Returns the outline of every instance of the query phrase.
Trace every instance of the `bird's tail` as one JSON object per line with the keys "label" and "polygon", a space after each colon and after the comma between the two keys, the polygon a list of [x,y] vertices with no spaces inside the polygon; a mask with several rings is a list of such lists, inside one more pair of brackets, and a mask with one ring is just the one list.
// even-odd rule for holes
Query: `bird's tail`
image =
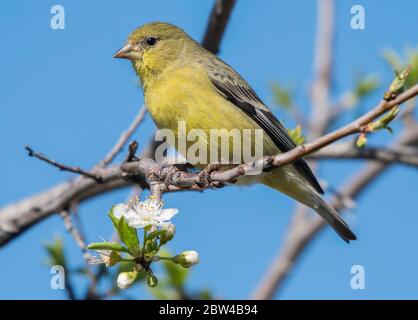
{"label": "bird's tail", "polygon": [[296,175],[289,176],[283,168],[279,168],[269,174],[264,176],[263,183],[289,196],[305,205],[315,210],[337,233],[341,238],[347,242],[351,240],[356,240],[357,238],[345,221],[341,217],[337,211],[329,204],[325,201],[317,191],[302,180],[295,179]]}
{"label": "bird's tail", "polygon": [[323,200],[321,196],[317,194],[313,194],[313,198],[312,205],[308,205],[313,209],[335,230],[340,237],[348,243],[351,240],[355,240],[357,239],[356,235],[352,232],[350,228],[347,224],[341,217],[337,211],[329,204]]}

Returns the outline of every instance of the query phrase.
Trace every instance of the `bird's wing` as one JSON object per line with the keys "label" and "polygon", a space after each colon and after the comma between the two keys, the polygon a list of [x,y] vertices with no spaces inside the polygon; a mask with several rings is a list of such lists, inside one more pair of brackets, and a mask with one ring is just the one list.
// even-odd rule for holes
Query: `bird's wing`
{"label": "bird's wing", "polygon": [[[234,105],[244,112],[260,126],[269,136],[281,152],[287,152],[297,146],[288,134],[286,129],[268,108],[264,104],[247,82],[235,72],[232,68],[228,68],[227,71],[219,71],[219,68],[214,67],[209,69],[208,74],[210,80],[218,92]],[[309,167],[303,159],[299,159],[293,163],[297,171],[314,187],[316,191],[322,194],[324,193],[319,183]]]}

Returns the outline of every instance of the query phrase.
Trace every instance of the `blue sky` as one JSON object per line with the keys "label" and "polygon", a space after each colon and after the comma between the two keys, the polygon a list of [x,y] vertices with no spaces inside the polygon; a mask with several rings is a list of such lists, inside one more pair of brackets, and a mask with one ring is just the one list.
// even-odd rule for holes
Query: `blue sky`
{"label": "blue sky", "polygon": [[[0,164],[3,169],[0,207],[72,177],[26,156],[23,147],[26,143],[56,159],[86,168],[93,165],[103,157],[129,123],[143,101],[136,77],[128,61],[112,60],[112,55],[124,42],[129,32],[138,25],[153,21],[166,21],[180,26],[196,39],[202,38],[213,1],[88,1],[9,1],[0,1],[0,38],[3,45],[0,55],[0,128],[2,152]],[[317,237],[303,255],[276,297],[285,299],[332,298],[362,299],[367,298],[418,298],[418,264],[416,228],[418,224],[417,205],[418,173],[413,168],[395,167],[383,175],[358,201],[356,210],[347,218],[360,239],[348,246],[328,228]],[[209,288],[217,296],[228,298],[248,298],[281,245],[294,205],[292,201],[274,191],[260,186],[245,189],[233,188],[201,193],[167,194],[165,198],[166,206],[180,208],[180,213],[175,219],[177,234],[170,248],[174,252],[193,248],[200,253],[201,263],[193,269],[189,285],[190,289]],[[276,81],[293,85],[298,91],[298,103],[307,111],[309,107],[306,96],[312,76],[315,20],[315,1],[272,0],[263,2],[242,0],[237,2],[221,46],[220,56],[241,73],[267,103],[273,102],[270,84]],[[418,2],[412,0],[392,1],[347,1],[337,1],[335,61],[333,99],[352,87],[357,72],[380,74],[383,83],[389,83],[393,74],[382,59],[382,50],[388,47],[400,52],[407,46],[417,46],[416,39]],[[83,262],[81,253],[66,233],[61,218],[54,216],[32,228],[0,251],[0,298],[63,299],[64,293],[49,288],[50,273],[43,263],[45,255],[41,245],[58,233],[64,237],[70,263],[75,266]],[[126,200],[130,190],[123,190],[99,197],[82,205],[79,211],[90,242],[111,236],[112,230],[106,213],[112,204]],[[327,161],[318,174],[336,187],[360,168],[360,163]],[[366,30],[355,31],[350,28],[350,7],[355,4],[363,4],[366,10]],[[64,5],[67,24],[65,30],[51,30],[50,25],[50,7],[55,4]],[[357,263],[363,265],[366,272],[366,290],[352,290],[350,286],[350,268]],[[135,137],[143,147],[147,142],[155,126],[148,117]],[[393,136],[381,131],[371,142],[378,145],[391,141]],[[374,106],[384,91],[384,87],[365,101],[364,107]],[[142,286],[133,291],[138,298],[150,297],[146,289]],[[291,119],[276,109],[278,117],[291,126]]]}

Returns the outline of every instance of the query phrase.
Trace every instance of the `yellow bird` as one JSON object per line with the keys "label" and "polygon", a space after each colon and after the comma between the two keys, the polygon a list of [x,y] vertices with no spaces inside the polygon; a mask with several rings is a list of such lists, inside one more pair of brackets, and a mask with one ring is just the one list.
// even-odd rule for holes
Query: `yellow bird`
{"label": "yellow bird", "polygon": [[[255,129],[262,130],[263,134],[261,145],[262,155],[273,155],[290,150],[296,146],[284,127],[257,95],[250,86],[235,70],[199,44],[178,27],[165,23],[156,22],[141,26],[130,34],[125,46],[116,53],[113,57],[129,59],[140,79],[143,88],[146,106],[159,129],[171,129],[177,139],[187,139],[187,134],[193,129],[198,129],[210,136],[209,132],[214,129],[230,131],[236,129],[242,132],[246,129],[253,129],[252,136],[255,142]],[[313,209],[331,225],[341,238],[348,242],[357,238],[334,208],[322,199],[323,190],[305,161],[301,159],[289,165],[251,176],[243,176],[239,182],[245,184],[262,183],[283,193]],[[210,154],[216,151],[213,142],[208,139],[203,139]],[[179,122],[186,123],[186,134],[179,131]],[[251,148],[253,152],[259,149],[253,142]],[[205,163],[198,163],[197,168],[203,168]],[[186,152],[191,145],[188,140]],[[178,143],[173,146],[178,148]]]}

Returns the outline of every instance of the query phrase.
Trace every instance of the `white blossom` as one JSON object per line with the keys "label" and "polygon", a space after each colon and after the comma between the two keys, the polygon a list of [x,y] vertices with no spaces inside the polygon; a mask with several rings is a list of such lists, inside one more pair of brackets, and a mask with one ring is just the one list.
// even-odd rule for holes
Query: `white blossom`
{"label": "white blossom", "polygon": [[145,201],[140,201],[136,198],[128,203],[130,204],[119,203],[113,207],[113,215],[118,219],[123,216],[125,218],[129,225],[135,228],[143,228],[149,226],[165,226],[169,224],[172,217],[178,213],[178,209],[173,208],[167,209],[162,209],[163,203],[162,201],[158,201],[153,198],[146,199]]}

